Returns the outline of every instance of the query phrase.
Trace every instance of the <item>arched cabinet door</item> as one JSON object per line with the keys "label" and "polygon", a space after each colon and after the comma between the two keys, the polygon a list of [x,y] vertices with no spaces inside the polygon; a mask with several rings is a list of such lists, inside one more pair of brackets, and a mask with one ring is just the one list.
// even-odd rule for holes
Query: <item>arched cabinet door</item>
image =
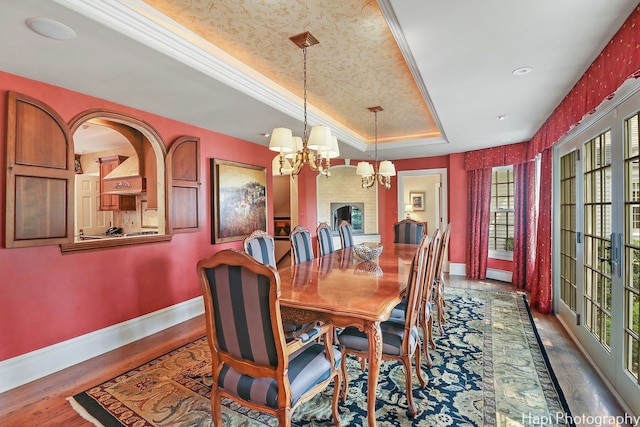
{"label": "arched cabinet door", "polygon": [[189,136],[183,136],[174,141],[169,150],[166,160],[169,220],[169,233],[195,232],[200,230],[200,186],[201,182],[200,161],[200,138]]}
{"label": "arched cabinet door", "polygon": [[28,96],[10,91],[7,98],[6,183],[6,211],[5,244],[6,248],[52,245],[73,242],[74,182],[74,155],[73,142],[69,135],[69,130],[65,122],[58,113],[42,102]]}

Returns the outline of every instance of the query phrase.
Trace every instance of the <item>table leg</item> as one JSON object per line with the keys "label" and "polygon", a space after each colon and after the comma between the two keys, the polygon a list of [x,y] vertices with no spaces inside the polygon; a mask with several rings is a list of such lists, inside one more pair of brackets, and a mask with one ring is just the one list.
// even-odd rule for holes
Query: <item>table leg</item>
{"label": "table leg", "polygon": [[382,336],[380,328],[380,322],[375,321],[367,325],[366,330],[369,346],[369,367],[368,371],[367,400],[368,407],[367,411],[368,421],[368,427],[376,427],[376,412],[375,408],[376,404],[376,392],[382,356]]}

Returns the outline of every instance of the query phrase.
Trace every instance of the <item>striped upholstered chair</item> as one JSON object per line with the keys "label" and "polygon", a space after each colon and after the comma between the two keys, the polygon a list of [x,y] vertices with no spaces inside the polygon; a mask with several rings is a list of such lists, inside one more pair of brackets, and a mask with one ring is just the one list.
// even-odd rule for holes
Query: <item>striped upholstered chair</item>
{"label": "striped upholstered chair", "polygon": [[[409,280],[407,284],[407,310],[404,318],[392,318],[379,324],[382,334],[382,360],[397,360],[402,362],[404,368],[408,409],[412,417],[417,416],[417,408],[413,401],[412,384],[412,359],[415,355],[416,373],[422,387],[426,385],[420,367],[421,342],[418,327],[418,322],[420,303],[424,286],[424,276],[426,269],[426,258],[428,249],[425,245],[420,247],[413,259]],[[342,394],[343,402],[348,392],[348,380],[346,366],[346,355],[350,354],[363,359],[369,356],[369,343],[367,334],[354,326],[349,326],[338,334],[342,356],[342,363],[341,367],[344,383]]]}
{"label": "striped upholstered chair", "polygon": [[424,234],[424,224],[411,219],[405,219],[394,224],[394,243],[420,244]]}
{"label": "striped upholstered chair", "polygon": [[[444,277],[444,264],[447,257],[448,248],[450,237],[451,223],[449,223],[442,234],[442,237],[440,247],[436,264],[436,268],[434,280],[434,285],[433,300],[437,307],[438,314],[437,321],[440,335],[444,335],[444,331],[443,324],[445,320],[444,310],[446,305],[444,295],[444,288],[445,284]],[[436,344],[432,341],[432,349]]]}
{"label": "striped upholstered chair", "polygon": [[323,256],[335,252],[333,241],[332,231],[329,225],[325,222],[319,224],[316,231],[318,242],[318,256],[322,257]]}
{"label": "striped upholstered chair", "polygon": [[[275,251],[275,245],[274,238],[262,230],[257,230],[243,240],[243,244],[245,252],[261,263],[266,264],[272,267],[276,268]],[[313,338],[317,337],[320,331],[318,329],[314,330],[318,324],[316,322],[303,324],[283,322],[283,327],[287,341],[289,342],[302,336]]]}
{"label": "striped upholstered chair", "polygon": [[353,242],[353,229],[351,225],[347,220],[343,220],[338,227],[341,244],[343,249],[353,247],[354,243]]}
{"label": "striped upholstered chair", "polygon": [[[341,354],[330,345],[332,337],[325,335],[324,345],[313,341],[293,351],[286,344],[282,326],[279,296],[280,278],[278,273],[273,267],[258,262],[247,254],[227,248],[197,263],[197,271],[204,298],[207,335],[212,357],[212,384],[211,399],[213,424],[222,427],[221,398],[229,398],[249,408],[272,414],[277,417],[280,426],[291,426],[291,414],[299,406],[323,390],[333,381],[334,385],[332,411],[335,424],[339,426],[338,402],[341,385],[341,373],[339,369]],[[332,333],[332,328],[326,328],[327,333]]]}
{"label": "striped upholstered chair", "polygon": [[314,256],[310,231],[301,225],[297,225],[290,233],[290,238],[292,254],[291,256],[292,264],[293,265],[313,260]]}
{"label": "striped upholstered chair", "polygon": [[243,244],[245,252],[252,256],[255,259],[262,263],[267,264],[275,268],[276,268],[275,247],[274,238],[262,230],[257,230],[243,240]]}
{"label": "striped upholstered chair", "polygon": [[[421,327],[423,340],[422,345],[427,366],[432,367],[432,361],[428,349],[429,343],[435,350],[435,342],[433,338],[433,300],[434,288],[436,284],[435,275],[437,268],[437,261],[442,243],[441,233],[437,228],[433,233],[431,238],[427,237],[422,240],[419,250],[426,249],[425,269],[423,279],[423,290],[419,307],[418,324]],[[406,297],[403,301],[394,308],[391,315],[391,319],[406,319]]]}
{"label": "striped upholstered chair", "polygon": [[438,258],[442,245],[442,235],[438,228],[433,232],[429,243],[429,247],[425,277],[424,289],[420,306],[419,323],[423,333],[423,349],[428,368],[432,366],[432,360],[429,354],[429,344],[434,350],[436,346],[433,336],[433,305],[436,282],[436,273],[438,265]]}

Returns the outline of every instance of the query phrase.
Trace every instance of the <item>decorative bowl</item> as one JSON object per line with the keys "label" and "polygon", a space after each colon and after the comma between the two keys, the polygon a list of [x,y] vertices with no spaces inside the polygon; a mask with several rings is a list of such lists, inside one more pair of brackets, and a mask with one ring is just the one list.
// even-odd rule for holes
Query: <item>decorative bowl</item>
{"label": "decorative bowl", "polygon": [[363,243],[352,246],[356,255],[361,259],[366,262],[372,261],[379,257],[383,249],[383,245],[379,243]]}

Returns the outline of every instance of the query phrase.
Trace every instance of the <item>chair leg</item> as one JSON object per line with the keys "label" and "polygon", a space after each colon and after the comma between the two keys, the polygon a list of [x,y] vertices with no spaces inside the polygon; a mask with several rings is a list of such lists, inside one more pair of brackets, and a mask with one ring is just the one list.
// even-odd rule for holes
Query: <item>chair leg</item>
{"label": "chair leg", "polygon": [[444,334],[443,324],[446,322],[444,313],[444,309],[446,305],[444,294],[444,280],[439,280],[437,284],[438,293],[437,297],[437,301],[438,319],[437,318],[440,335],[443,336]]}
{"label": "chair leg", "polygon": [[360,362],[361,368],[362,371],[365,372],[367,368],[367,358],[359,356],[355,359],[358,360]]}
{"label": "chair leg", "polygon": [[431,314],[428,320],[429,340],[432,350],[436,348],[436,344],[433,335],[433,323],[434,319],[433,318]]}
{"label": "chair leg", "polygon": [[344,350],[345,349],[341,349],[341,355],[342,353],[341,361],[342,383],[341,389],[342,391],[342,402],[346,402],[346,396],[348,392],[348,384],[349,384],[347,372],[346,367],[346,354]]}
{"label": "chair leg", "polygon": [[216,386],[215,388],[211,393],[212,416],[213,424],[216,426],[222,426],[221,403],[221,398]]}
{"label": "chair leg", "polygon": [[435,349],[432,333],[432,314],[430,309],[426,309],[421,316],[420,325],[422,329],[423,337],[423,344],[422,348],[424,352],[425,359],[427,367],[431,368],[433,363],[428,351],[429,343]]}
{"label": "chair leg", "polygon": [[332,411],[335,425],[339,427],[341,422],[338,408],[339,398],[340,393],[342,385],[342,371],[338,371],[334,379],[334,390],[332,402]]}
{"label": "chair leg", "polygon": [[283,409],[279,409],[277,412],[278,423],[279,427],[291,427],[291,414],[290,407],[288,407]]}
{"label": "chair leg", "polygon": [[428,352],[428,348],[430,340],[430,330],[429,325],[424,322],[422,322],[423,339],[423,343],[421,351],[424,351],[425,361],[427,365],[428,368],[431,368],[433,364],[430,356]]}
{"label": "chair leg", "polygon": [[408,354],[401,358],[404,366],[405,377],[406,387],[406,394],[408,407],[410,415],[413,419],[417,414],[417,409],[414,402],[412,392],[412,370],[411,361]]}
{"label": "chair leg", "polygon": [[417,345],[417,346],[414,352],[415,352],[415,356],[416,360],[415,364],[416,368],[416,373],[422,388],[426,387],[426,382],[423,377],[422,375],[421,364],[421,345],[419,339]]}

